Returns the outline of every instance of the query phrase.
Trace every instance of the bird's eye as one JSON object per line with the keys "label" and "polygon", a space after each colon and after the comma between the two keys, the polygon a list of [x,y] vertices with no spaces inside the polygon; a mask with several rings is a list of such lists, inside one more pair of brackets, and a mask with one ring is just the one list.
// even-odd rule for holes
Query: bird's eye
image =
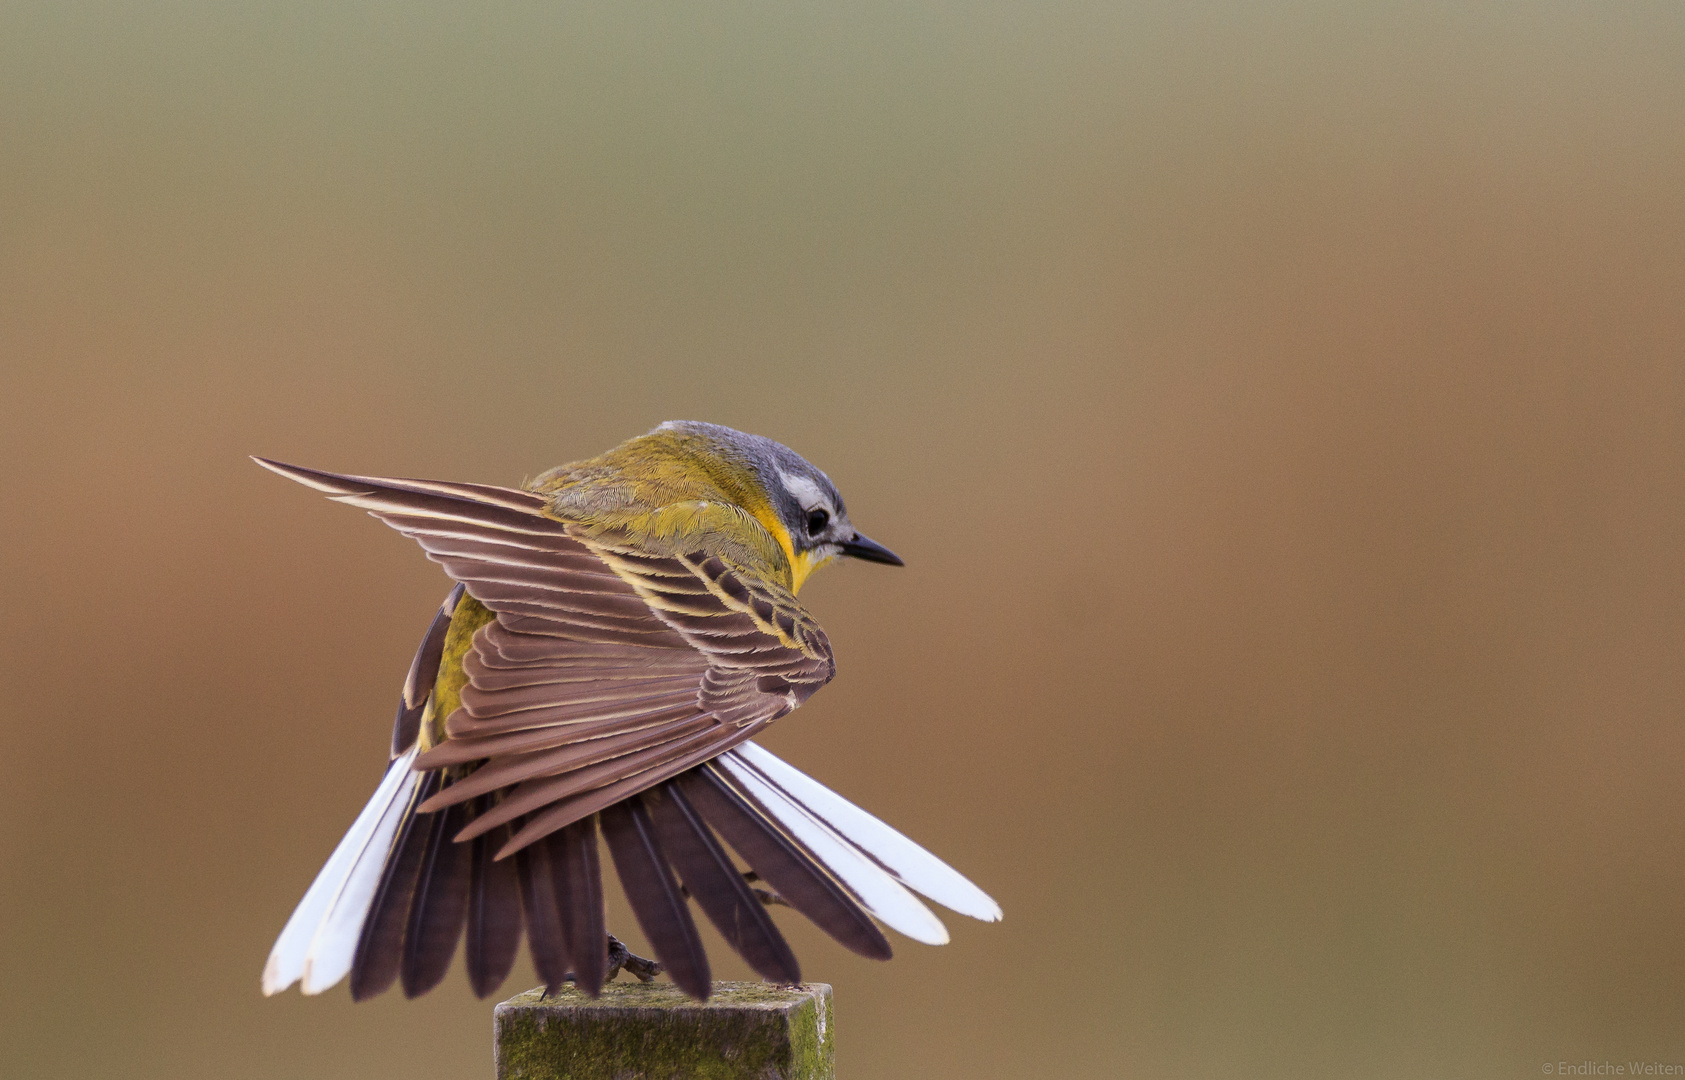
{"label": "bird's eye", "polygon": [[810,535],[818,535],[826,528],[830,520],[830,514],[822,508],[810,511],[807,518],[807,530]]}

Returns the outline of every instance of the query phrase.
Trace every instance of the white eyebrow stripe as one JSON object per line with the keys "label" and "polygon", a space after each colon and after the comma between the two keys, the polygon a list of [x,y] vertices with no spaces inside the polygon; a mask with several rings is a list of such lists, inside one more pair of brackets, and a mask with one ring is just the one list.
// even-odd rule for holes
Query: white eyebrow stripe
{"label": "white eyebrow stripe", "polygon": [[811,479],[786,472],[781,469],[777,471],[781,482],[785,488],[802,506],[804,510],[810,510],[822,506],[829,508],[829,502],[821,488]]}

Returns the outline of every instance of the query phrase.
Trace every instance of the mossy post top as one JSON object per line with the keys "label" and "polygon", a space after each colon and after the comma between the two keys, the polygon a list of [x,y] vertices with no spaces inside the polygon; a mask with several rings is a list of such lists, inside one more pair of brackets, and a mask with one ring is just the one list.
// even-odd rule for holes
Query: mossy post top
{"label": "mossy post top", "polygon": [[833,1080],[834,1062],[830,985],[812,983],[783,987],[762,982],[716,982],[708,1002],[696,1002],[671,984],[619,982],[606,986],[595,1001],[568,984],[548,997],[535,988],[497,1005],[494,1016],[497,1080],[806,1080]]}

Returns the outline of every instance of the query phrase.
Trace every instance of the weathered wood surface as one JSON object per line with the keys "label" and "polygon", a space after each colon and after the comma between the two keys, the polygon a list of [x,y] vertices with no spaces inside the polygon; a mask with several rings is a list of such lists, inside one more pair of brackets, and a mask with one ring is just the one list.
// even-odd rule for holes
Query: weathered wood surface
{"label": "weathered wood surface", "polygon": [[668,983],[615,982],[606,986],[594,1002],[569,984],[547,998],[536,988],[497,1005],[494,1014],[497,1080],[834,1080],[830,986],[821,983],[787,987],[758,982],[716,982],[711,1000],[699,1004]]}

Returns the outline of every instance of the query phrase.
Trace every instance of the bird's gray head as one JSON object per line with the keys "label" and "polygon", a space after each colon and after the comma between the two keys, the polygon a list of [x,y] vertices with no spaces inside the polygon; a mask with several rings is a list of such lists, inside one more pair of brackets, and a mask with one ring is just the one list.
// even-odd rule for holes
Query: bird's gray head
{"label": "bird's gray head", "polygon": [[851,523],[841,495],[826,474],[785,445],[768,438],[709,423],[693,421],[667,421],[654,430],[671,431],[707,440],[723,458],[752,470],[771,507],[788,532],[793,550],[819,561],[839,554],[901,566],[903,561],[890,550],[860,534]]}

